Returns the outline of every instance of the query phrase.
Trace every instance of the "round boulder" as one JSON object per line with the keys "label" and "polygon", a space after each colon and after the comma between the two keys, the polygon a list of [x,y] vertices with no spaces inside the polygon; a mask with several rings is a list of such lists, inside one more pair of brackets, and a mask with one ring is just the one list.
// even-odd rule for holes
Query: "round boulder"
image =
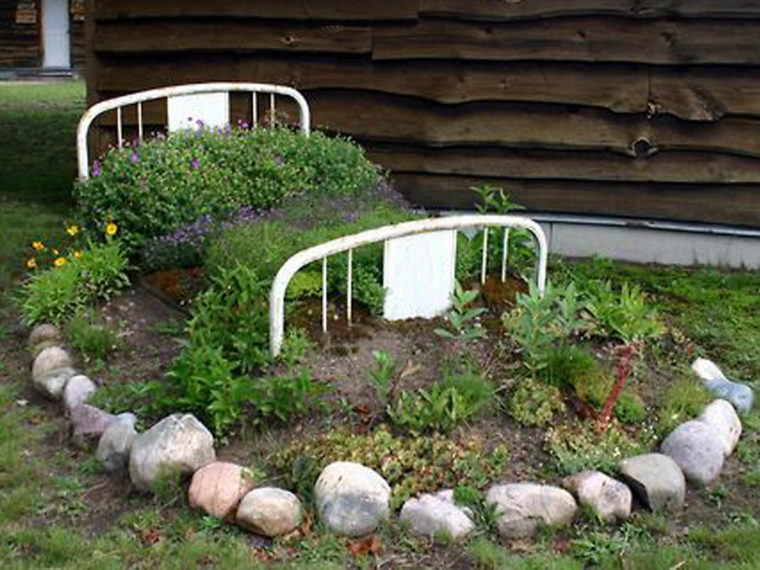
{"label": "round boulder", "polygon": [[96,407],[86,404],[80,404],[71,410],[70,417],[72,432],[72,437],[75,444],[79,446],[86,446],[92,440],[99,439],[106,430],[117,417]]}
{"label": "round boulder", "polygon": [[655,453],[648,453],[623,460],[620,465],[620,473],[633,491],[649,509],[653,511],[682,509],[684,503],[686,487],[684,475],[677,463],[666,455]]}
{"label": "round boulder", "polygon": [[697,419],[705,424],[714,431],[715,436],[721,443],[723,447],[725,457],[731,456],[742,434],[742,423],[733,405],[726,400],[719,399],[714,401],[705,408]]}
{"label": "round boulder", "polygon": [[476,526],[463,508],[457,505],[452,501],[447,499],[450,495],[438,493],[438,494],[424,494],[417,498],[410,499],[405,502],[400,513],[400,520],[408,525],[412,533],[432,538],[439,537],[445,537],[452,540],[460,540],[467,536]]}
{"label": "round boulder", "polygon": [[189,502],[191,507],[202,510],[214,517],[222,519],[230,517],[234,512],[240,501],[254,486],[253,475],[249,470],[235,464],[226,462],[213,462],[207,464],[199,469],[194,473],[188,493]]}
{"label": "round boulder", "polygon": [[565,490],[557,487],[530,483],[518,483],[492,486],[485,495],[487,504],[495,506],[498,519],[499,534],[506,540],[530,537],[535,533],[541,523],[554,527],[562,526],[570,523],[575,515],[577,508],[576,502],[571,494]]}
{"label": "round boulder", "polygon": [[379,523],[389,517],[391,487],[378,473],[360,464],[351,462],[334,462],[325,467],[319,477],[315,486],[315,500],[318,514],[329,530],[338,534],[354,537],[368,534],[374,531]]}
{"label": "round boulder", "polygon": [[74,408],[85,403],[90,396],[96,391],[97,387],[87,376],[79,374],[72,377],[68,380],[62,393],[62,398],[65,409],[70,414]]}
{"label": "round boulder", "polygon": [[606,522],[614,522],[618,520],[624,520],[630,517],[632,501],[632,493],[626,485],[598,471],[584,471],[565,479],[563,485],[577,496],[580,504],[588,507],[602,520]]}
{"label": "round boulder", "polygon": [[295,530],[301,523],[303,519],[303,512],[300,500],[291,492],[278,488],[262,487],[248,492],[241,501],[236,513],[236,521],[240,526],[257,534],[269,537],[273,537],[287,534]]}
{"label": "round boulder", "polygon": [[76,375],[70,356],[66,351],[58,346],[52,346],[42,350],[35,359],[32,370],[32,378],[35,388],[48,398],[55,400],[59,400],[69,379]]}
{"label": "round boulder", "polygon": [[725,449],[723,441],[714,429],[705,423],[695,420],[682,423],[668,435],[661,445],[661,452],[673,459],[680,468],[688,481],[697,485],[707,485],[718,477],[722,469],[725,455]]}
{"label": "round boulder", "polygon": [[41,351],[40,346],[45,344],[45,347],[57,345],[62,341],[62,337],[58,328],[51,324],[40,324],[35,327],[30,334],[28,341],[28,346],[36,356]]}
{"label": "round boulder", "polygon": [[213,437],[206,427],[191,414],[174,414],[165,418],[135,439],[130,453],[129,472],[132,482],[140,491],[150,491],[162,478],[176,475],[193,473],[201,467],[215,460],[215,453],[213,445]]}
{"label": "round boulder", "polygon": [[100,438],[96,452],[96,457],[107,471],[119,473],[126,471],[131,447],[137,435],[135,428],[137,417],[131,413],[125,413],[117,416],[107,427]]}

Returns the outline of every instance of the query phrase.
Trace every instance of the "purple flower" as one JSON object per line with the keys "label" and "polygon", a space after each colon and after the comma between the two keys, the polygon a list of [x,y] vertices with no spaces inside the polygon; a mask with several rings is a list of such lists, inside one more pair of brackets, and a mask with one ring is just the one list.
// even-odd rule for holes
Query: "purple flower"
{"label": "purple flower", "polygon": [[101,176],[102,172],[102,168],[101,163],[97,160],[95,160],[92,165],[92,176],[96,178]]}
{"label": "purple flower", "polygon": [[135,152],[134,151],[131,155],[130,160],[132,164],[137,164],[139,161],[139,157],[137,153]]}
{"label": "purple flower", "polygon": [[193,158],[191,162],[191,169],[194,170],[198,170],[200,166],[199,162],[197,158]]}

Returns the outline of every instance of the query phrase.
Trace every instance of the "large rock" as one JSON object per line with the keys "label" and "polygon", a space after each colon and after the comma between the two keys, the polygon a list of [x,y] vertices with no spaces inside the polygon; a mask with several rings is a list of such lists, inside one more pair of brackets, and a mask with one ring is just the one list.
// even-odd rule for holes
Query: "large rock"
{"label": "large rock", "polygon": [[566,479],[563,483],[565,487],[576,495],[580,504],[590,508],[602,521],[611,522],[628,519],[631,513],[632,493],[626,485],[598,471],[584,471]]}
{"label": "large rock", "polygon": [[81,404],[84,404],[88,399],[97,389],[96,385],[87,376],[79,374],[72,377],[66,383],[62,394],[62,398],[65,409],[70,414],[72,410]]}
{"label": "large rock", "polygon": [[692,365],[692,369],[701,379],[705,388],[718,397],[729,401],[740,413],[748,413],[752,408],[754,401],[754,392],[748,385],[731,381],[726,377],[718,366],[710,360],[701,358],[696,360]]}
{"label": "large rock", "polygon": [[301,523],[303,519],[303,512],[300,500],[291,492],[277,488],[263,487],[251,491],[244,496],[237,510],[236,521],[240,526],[260,535],[271,537],[287,534],[295,530]]}
{"label": "large rock", "polygon": [[164,478],[182,474],[192,473],[201,467],[215,460],[215,454],[212,435],[200,421],[190,414],[174,414],[165,418],[134,440],[130,454],[129,473],[133,484],[142,491],[149,491]]}
{"label": "large rock", "polygon": [[96,407],[86,404],[80,404],[71,410],[70,415],[70,419],[72,426],[72,436],[74,443],[80,446],[85,446],[91,441],[100,438],[109,426],[117,418],[112,414],[108,413]]}
{"label": "large rock", "polygon": [[135,427],[137,419],[133,413],[125,413],[117,416],[107,427],[100,438],[96,452],[96,457],[107,471],[119,473],[126,471],[132,445],[137,435]]}
{"label": "large rock", "polygon": [[254,486],[253,474],[247,469],[235,464],[226,462],[214,462],[206,464],[194,473],[188,494],[189,502],[191,507],[202,510],[213,517],[224,519],[233,515],[240,501]]}
{"label": "large rock", "polygon": [[566,490],[551,486],[528,483],[517,483],[492,486],[485,495],[487,504],[495,506],[498,519],[498,526],[500,535],[507,540],[530,537],[535,533],[540,524],[556,527],[570,524],[578,508],[572,495]]}
{"label": "large rock", "polygon": [[678,464],[669,457],[658,453],[648,453],[623,460],[619,466],[621,474],[632,490],[649,509],[655,511],[664,510],[676,510],[682,508],[685,500],[686,482],[683,474]]}
{"label": "large rock", "polygon": [[742,431],[742,423],[733,405],[726,400],[720,399],[714,401],[705,408],[697,419],[706,424],[714,432],[715,436],[721,443],[726,457],[732,454],[740,438]]}
{"label": "large rock", "polygon": [[327,466],[320,475],[315,486],[315,500],[318,514],[328,529],[338,534],[354,537],[372,533],[381,521],[388,518],[390,510],[389,504],[391,490],[387,482],[373,470],[354,462],[335,462]]}
{"label": "large rock", "polygon": [[58,328],[50,324],[42,324],[35,327],[29,335],[28,345],[34,357],[38,356],[45,348],[61,345],[62,337]]}
{"label": "large rock", "polygon": [[722,469],[724,461],[724,445],[721,439],[709,425],[700,421],[693,420],[681,424],[668,435],[661,445],[661,452],[674,460],[680,468],[688,481],[697,485],[705,485],[715,480],[719,475]]}
{"label": "large rock", "polygon": [[58,346],[53,346],[43,349],[35,359],[32,370],[32,377],[35,388],[50,399],[59,400],[69,379],[76,375],[70,356],[66,351]]}
{"label": "large rock", "polygon": [[413,498],[406,501],[401,509],[400,520],[406,523],[411,531],[415,534],[433,538],[438,537],[445,537],[455,540],[460,540],[469,534],[476,526],[466,511],[461,507],[455,504],[450,498],[452,494],[438,493],[434,494],[424,494],[417,498]]}

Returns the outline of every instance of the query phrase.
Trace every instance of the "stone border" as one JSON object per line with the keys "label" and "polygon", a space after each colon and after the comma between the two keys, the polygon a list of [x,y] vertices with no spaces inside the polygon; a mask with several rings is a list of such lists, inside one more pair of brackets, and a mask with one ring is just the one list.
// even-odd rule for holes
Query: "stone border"
{"label": "stone border", "polygon": [[[193,414],[171,414],[140,435],[135,428],[137,417],[131,413],[113,415],[86,403],[98,387],[88,378],[75,370],[71,356],[62,346],[62,334],[54,325],[42,324],[32,330],[28,344],[34,358],[32,380],[34,387],[49,399],[62,402],[76,446],[85,446],[97,442],[96,458],[109,473],[128,472],[132,484],[142,492],[152,492],[166,476],[193,475],[187,497],[191,506],[214,517],[231,521],[251,532],[272,538],[294,532],[303,521],[304,511],[301,499],[287,490],[270,487],[256,487],[252,472],[236,464],[216,461],[213,435]],[[746,406],[746,396],[739,403],[717,398],[695,419],[679,424],[663,441],[660,453],[650,453],[625,459],[619,465],[620,481],[597,471],[583,471],[565,479],[560,487],[524,482],[492,485],[485,495],[485,503],[497,509],[499,534],[508,540],[531,537],[541,524],[557,527],[570,524],[578,511],[577,501],[608,523],[629,518],[634,494],[651,511],[682,509],[687,482],[699,487],[717,480],[726,458],[732,454],[742,434],[742,424],[734,406]],[[390,504],[391,488],[384,478],[368,467],[352,462],[334,462],[325,467],[315,484],[314,497],[318,516],[328,529],[337,534],[352,537],[369,534],[391,516]],[[442,490],[406,500],[398,517],[415,535],[461,540],[475,529],[473,510],[455,503],[453,490]],[[705,361],[696,361],[694,370],[703,377],[707,388],[722,396],[727,381],[721,372],[722,384],[704,378]]]}

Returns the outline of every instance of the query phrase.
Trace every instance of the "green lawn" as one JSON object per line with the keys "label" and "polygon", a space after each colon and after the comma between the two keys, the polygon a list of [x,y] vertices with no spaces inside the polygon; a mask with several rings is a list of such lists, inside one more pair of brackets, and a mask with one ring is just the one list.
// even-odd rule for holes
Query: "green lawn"
{"label": "green lawn", "polygon": [[[251,568],[267,557],[281,561],[279,567],[370,568],[368,558],[352,559],[342,540],[315,529],[313,536],[261,549],[247,533],[191,512],[181,497],[144,498],[128,494],[99,472],[90,452],[79,451],[67,444],[67,426],[57,407],[44,402],[29,389],[29,357],[24,348],[26,333],[9,298],[13,284],[19,278],[31,241],[59,230],[69,208],[71,183],[75,175],[74,131],[85,101],[82,83],[0,85],[0,400],[0,568]],[[687,533],[670,533],[665,517],[641,514],[623,526],[608,529],[588,520],[580,521],[569,540],[548,533],[516,553],[481,535],[463,546],[437,548],[405,536],[396,526],[382,531],[382,541],[393,546],[393,557],[382,567],[441,567],[455,564],[459,568],[582,568],[586,566],[621,569],[760,568],[760,513],[726,509],[717,528],[705,528],[696,522]],[[576,275],[606,276],[638,283],[652,295],[660,311],[696,343],[696,351],[718,361],[732,375],[750,380],[760,379],[760,273],[631,266],[597,261],[566,267]],[[748,420],[746,433],[735,460],[745,463],[760,485],[760,417],[757,412]]]}

